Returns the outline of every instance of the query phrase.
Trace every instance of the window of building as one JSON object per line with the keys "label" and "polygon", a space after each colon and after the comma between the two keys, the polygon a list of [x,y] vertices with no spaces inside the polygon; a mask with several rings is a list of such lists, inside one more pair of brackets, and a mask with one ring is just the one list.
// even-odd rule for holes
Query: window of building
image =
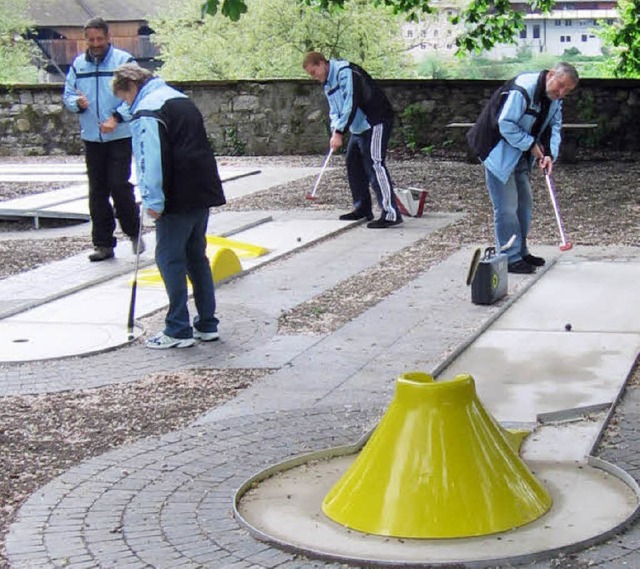
{"label": "window of building", "polygon": [[540,37],[540,26],[539,24],[535,24],[534,23],[532,32],[533,34],[533,38],[535,39],[539,39]]}
{"label": "window of building", "polygon": [[407,30],[407,37],[411,38],[412,36],[413,38],[413,30]]}
{"label": "window of building", "polygon": [[426,29],[422,29],[421,31],[421,35],[422,37],[426,37],[427,35],[427,31]]}
{"label": "window of building", "polygon": [[581,39],[582,42],[587,42],[588,38],[586,34],[582,34]]}
{"label": "window of building", "polygon": [[566,42],[571,42],[571,36],[566,36]]}
{"label": "window of building", "polygon": [[422,49],[422,50],[426,49],[426,45],[424,42],[420,44],[420,49]]}
{"label": "window of building", "polygon": [[564,22],[565,26],[571,26],[572,24],[572,20],[568,19],[567,18]]}
{"label": "window of building", "polygon": [[561,35],[563,36],[560,36],[560,42],[563,43],[565,42],[565,36]]}
{"label": "window of building", "polygon": [[560,26],[562,25],[562,21],[560,19],[556,19],[555,21],[554,19],[554,25],[556,26]]}
{"label": "window of building", "polygon": [[527,30],[526,26],[521,30],[519,35],[520,39],[526,39],[527,37]]}

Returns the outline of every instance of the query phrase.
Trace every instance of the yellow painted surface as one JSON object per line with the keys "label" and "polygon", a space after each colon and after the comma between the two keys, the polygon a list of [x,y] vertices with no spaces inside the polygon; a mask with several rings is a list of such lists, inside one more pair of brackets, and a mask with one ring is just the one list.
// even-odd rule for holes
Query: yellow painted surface
{"label": "yellow painted surface", "polygon": [[[218,282],[243,270],[238,259],[239,258],[247,258],[258,257],[269,253],[268,249],[264,247],[219,236],[206,235],[207,246],[206,253],[208,258],[211,260],[211,264],[214,282]],[[138,285],[158,286],[163,284],[162,278],[157,267],[146,269],[138,271]],[[224,251],[229,251],[234,255],[232,256]]]}
{"label": "yellow painted surface", "polygon": [[[238,256],[233,250],[226,248],[215,248],[212,254],[208,252],[214,283],[216,283],[235,274],[242,272],[242,267]],[[157,286],[163,285],[163,280],[157,267],[146,269],[138,271],[138,285]]]}
{"label": "yellow painted surface", "polygon": [[233,250],[239,258],[258,257],[267,254],[269,250],[261,246],[234,240],[228,238],[217,236],[207,235],[206,238],[208,246],[207,249],[207,257],[212,258],[216,249],[224,248]]}
{"label": "yellow painted surface", "polygon": [[395,397],[375,431],[352,465],[325,497],[322,508],[326,515],[339,524],[365,533],[408,538],[454,538],[487,535],[520,527],[538,518],[550,509],[552,502],[550,495],[517,454],[524,433],[507,434],[485,409],[477,397],[473,378],[469,375],[460,375],[449,381],[435,381],[427,373],[411,372],[397,378]]}

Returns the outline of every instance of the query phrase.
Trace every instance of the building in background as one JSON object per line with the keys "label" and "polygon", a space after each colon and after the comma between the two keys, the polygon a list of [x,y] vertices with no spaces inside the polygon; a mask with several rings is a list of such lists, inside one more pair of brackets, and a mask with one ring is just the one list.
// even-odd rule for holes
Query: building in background
{"label": "building in background", "polygon": [[[485,55],[489,58],[498,60],[507,57],[514,57],[526,49],[530,50],[532,55],[544,53],[555,56],[561,56],[569,49],[576,48],[583,56],[602,56],[602,41],[594,31],[602,24],[613,24],[618,18],[616,1],[575,0],[570,2],[557,1],[551,14],[532,12],[528,4],[521,2],[512,2],[515,8],[525,13],[525,28],[520,33],[515,44],[504,44],[497,46]],[[403,26],[403,36],[409,52],[416,61],[434,53],[440,56],[452,55],[456,52],[455,38],[460,32],[460,28],[451,24],[449,18],[460,11],[462,4],[443,1],[435,1],[433,5],[438,11],[418,23],[408,23]]]}
{"label": "building in background", "polygon": [[57,82],[64,81],[64,76],[77,54],[85,49],[83,25],[92,17],[102,17],[109,23],[111,36],[113,45],[131,53],[141,65],[154,70],[158,65],[155,58],[160,51],[151,41],[148,19],[159,14],[170,5],[171,0],[138,0],[132,1],[110,0],[106,1],[88,0],[29,0],[29,16],[34,26],[30,37],[36,44],[42,56],[39,65],[42,82]]}

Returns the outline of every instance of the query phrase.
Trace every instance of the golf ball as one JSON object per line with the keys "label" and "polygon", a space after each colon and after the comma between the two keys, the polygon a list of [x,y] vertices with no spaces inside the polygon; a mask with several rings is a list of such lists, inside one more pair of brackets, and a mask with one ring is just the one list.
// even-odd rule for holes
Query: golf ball
{"label": "golf ball", "polygon": [[565,329],[566,331],[570,331],[572,330],[572,326],[571,323],[566,323],[565,325]]}
{"label": "golf ball", "polygon": [[297,237],[297,242],[301,242],[302,240],[302,238],[301,237]]}

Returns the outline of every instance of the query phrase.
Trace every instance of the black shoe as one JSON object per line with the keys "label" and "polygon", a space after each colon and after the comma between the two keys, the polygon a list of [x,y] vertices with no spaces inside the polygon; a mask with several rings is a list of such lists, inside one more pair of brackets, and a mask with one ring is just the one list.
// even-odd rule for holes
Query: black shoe
{"label": "black shoe", "polygon": [[359,211],[355,210],[353,211],[339,216],[339,220],[346,220],[350,221],[359,220],[365,218],[370,221],[374,218],[372,213],[365,214]]}
{"label": "black shoe", "polygon": [[113,258],[114,256],[114,249],[111,247],[95,247],[94,253],[89,255],[89,260],[92,262],[97,262]]}
{"label": "black shoe", "polygon": [[544,258],[535,256],[530,254],[528,254],[523,257],[524,261],[529,264],[535,267],[540,267],[544,266],[546,262]]}
{"label": "black shoe", "polygon": [[370,222],[367,225],[368,228],[386,228],[401,224],[403,221],[402,217],[398,216],[397,215],[396,220],[392,221],[390,220],[386,220],[383,216],[378,219]]}
{"label": "black shoe", "polygon": [[518,274],[531,274],[535,272],[536,268],[532,265],[528,263],[523,260],[521,260],[508,264],[508,272]]}

